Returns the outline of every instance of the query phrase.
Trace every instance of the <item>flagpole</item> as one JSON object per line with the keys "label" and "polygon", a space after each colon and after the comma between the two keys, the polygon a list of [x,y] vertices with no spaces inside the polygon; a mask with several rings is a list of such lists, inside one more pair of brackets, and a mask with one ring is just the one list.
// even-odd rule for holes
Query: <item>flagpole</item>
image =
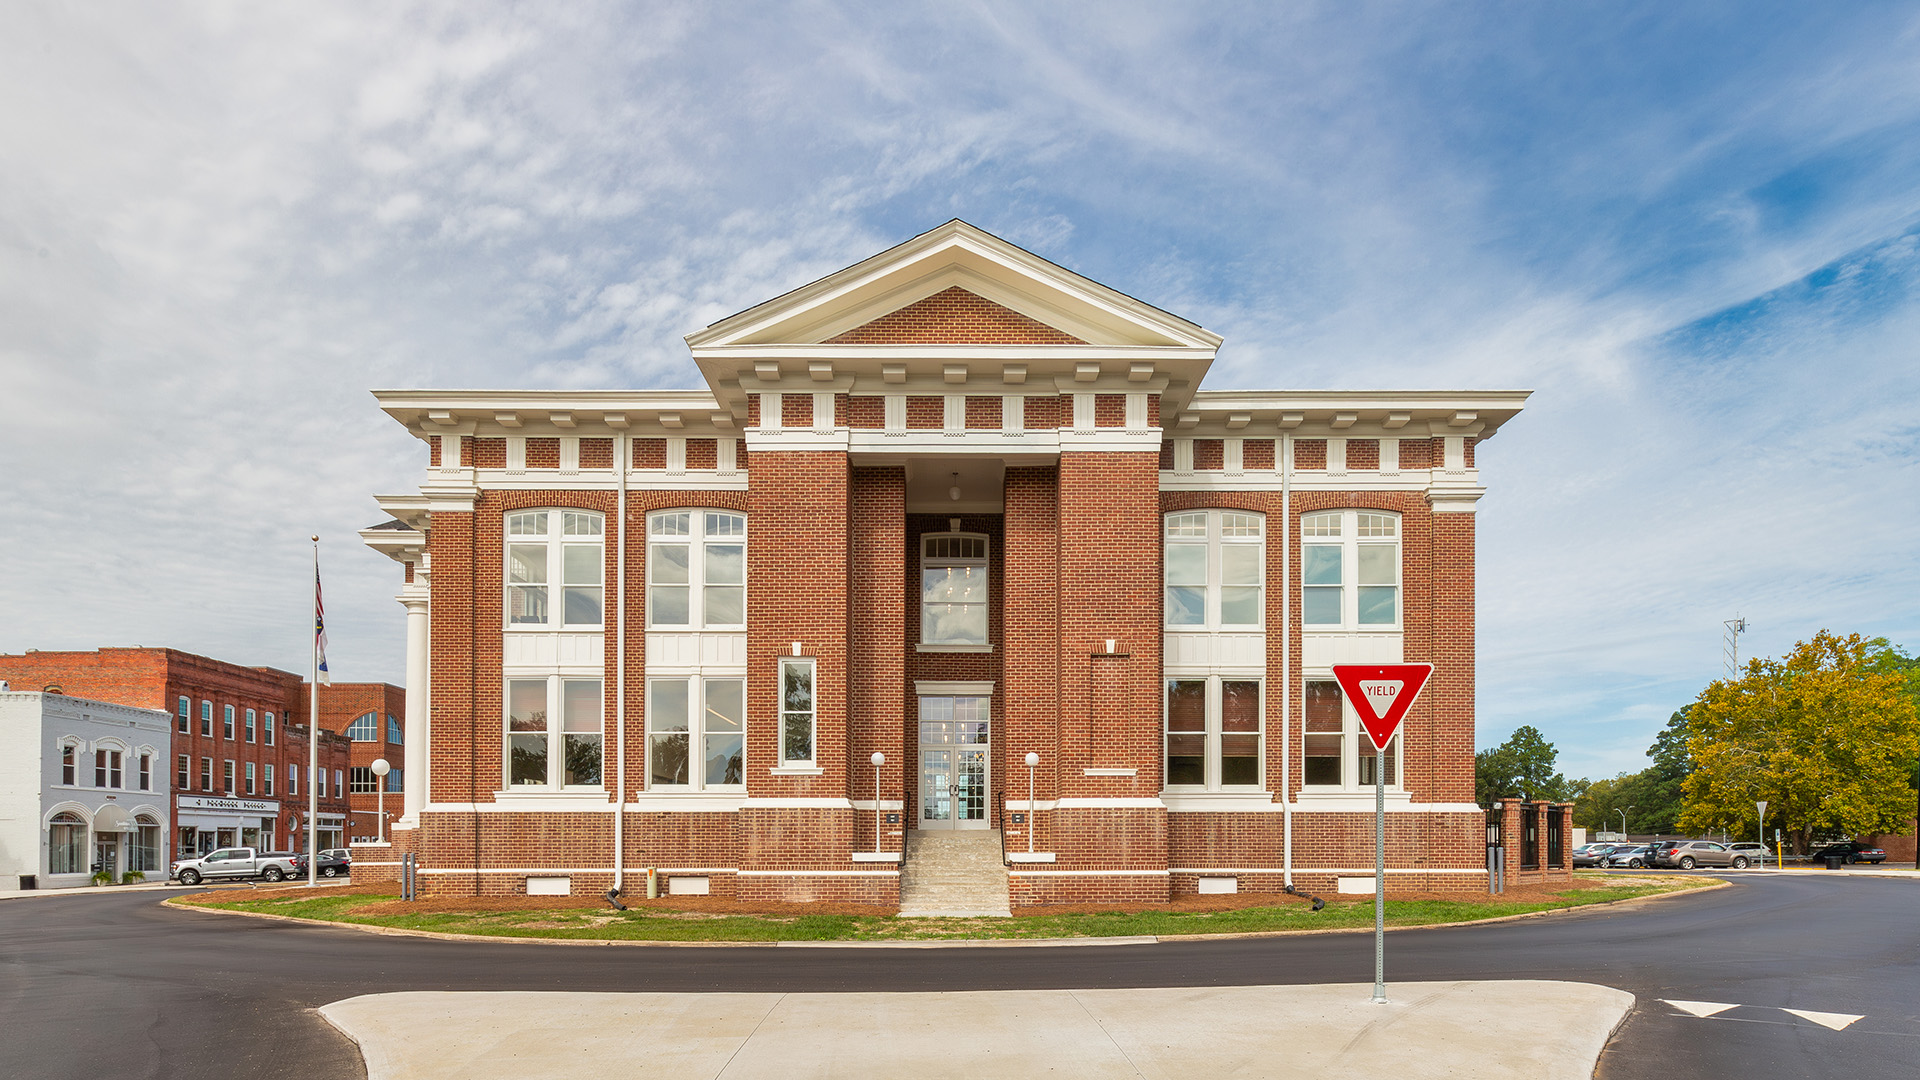
{"label": "flagpole", "polygon": [[318,766],[318,747],[320,727],[318,719],[319,648],[321,610],[320,605],[318,550],[318,535],[312,535],[315,586],[312,602],[313,607],[310,634],[311,656],[309,730],[309,767],[308,774],[309,804],[307,845],[308,851],[308,883],[310,887],[317,885],[317,869],[320,856],[317,840],[319,775]]}

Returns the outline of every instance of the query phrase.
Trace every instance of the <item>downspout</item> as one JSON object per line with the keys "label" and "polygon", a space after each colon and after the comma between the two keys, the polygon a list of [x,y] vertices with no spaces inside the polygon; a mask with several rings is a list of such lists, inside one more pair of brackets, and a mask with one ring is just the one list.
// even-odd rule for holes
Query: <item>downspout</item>
{"label": "downspout", "polygon": [[1282,529],[1282,709],[1282,773],[1281,800],[1283,816],[1283,886],[1293,888],[1291,771],[1290,764],[1291,736],[1290,732],[1292,671],[1291,658],[1291,537],[1290,488],[1293,460],[1292,434],[1282,431],[1280,448]]}
{"label": "downspout", "polygon": [[622,434],[615,437],[617,489],[616,508],[616,582],[613,627],[616,639],[615,707],[616,731],[616,793],[613,835],[614,857],[613,890],[617,892],[623,888],[624,862],[623,832],[625,796],[625,773],[624,750],[626,742],[625,713],[626,696],[625,692],[626,646],[624,627],[626,585],[625,558],[627,544],[625,535],[628,468],[630,463],[628,435]]}

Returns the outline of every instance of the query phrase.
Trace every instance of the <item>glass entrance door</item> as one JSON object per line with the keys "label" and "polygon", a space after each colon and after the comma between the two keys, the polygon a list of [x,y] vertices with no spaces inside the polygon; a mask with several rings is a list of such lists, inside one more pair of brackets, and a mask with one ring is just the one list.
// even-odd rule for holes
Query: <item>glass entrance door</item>
{"label": "glass entrance door", "polygon": [[984,829],[989,828],[988,721],[988,697],[924,697],[920,699],[920,725],[919,828],[933,830]]}

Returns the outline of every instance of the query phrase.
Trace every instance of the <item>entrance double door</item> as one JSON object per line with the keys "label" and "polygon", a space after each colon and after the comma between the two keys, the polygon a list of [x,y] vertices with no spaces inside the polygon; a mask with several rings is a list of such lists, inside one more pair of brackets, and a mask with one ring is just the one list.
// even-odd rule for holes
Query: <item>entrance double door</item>
{"label": "entrance double door", "polygon": [[918,828],[925,830],[987,829],[989,825],[989,723],[986,697],[921,697],[920,702],[919,749],[919,803]]}

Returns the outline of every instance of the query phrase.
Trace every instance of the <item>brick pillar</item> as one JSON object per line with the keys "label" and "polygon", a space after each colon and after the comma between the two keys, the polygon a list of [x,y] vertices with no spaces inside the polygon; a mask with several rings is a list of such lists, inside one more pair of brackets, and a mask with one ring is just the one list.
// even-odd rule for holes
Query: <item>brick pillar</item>
{"label": "brick pillar", "polygon": [[[1025,754],[1030,751],[1041,754],[1034,776],[1036,801],[1054,800],[1060,789],[1061,763],[1058,609],[1058,471],[1057,467],[1008,467],[1005,477],[1002,700],[1003,706],[998,737],[1008,769],[1006,788],[1010,799],[1025,799]],[[1051,851],[1051,811],[1040,811],[1032,825],[1036,851]]]}
{"label": "brick pillar", "polygon": [[[747,805],[739,812],[740,857],[738,895],[744,899],[875,899],[874,877],[855,877],[850,855],[856,847],[853,810],[841,803],[853,795],[848,769],[849,465],[844,451],[752,451],[749,455],[748,638]],[[814,771],[789,772],[781,768],[778,664],[798,641],[801,655],[814,658]],[[820,801],[812,804],[755,804],[767,799]]]}
{"label": "brick pillar", "polygon": [[[887,757],[882,770],[882,799],[901,800],[904,780],[917,766],[908,756],[907,726],[912,720],[907,704],[904,664],[907,567],[904,506],[905,476],[901,467],[852,469],[849,498],[848,710],[847,767],[855,802],[874,798],[872,754],[879,751]],[[903,807],[894,823],[880,823],[881,851],[902,851],[906,818]],[[855,813],[855,850],[872,851],[876,825],[870,812]]]}
{"label": "brick pillar", "polygon": [[[1097,879],[1100,893],[1160,900],[1169,894],[1166,810],[1156,803],[1161,784],[1160,632],[1160,521],[1157,452],[1063,451],[1059,469],[1059,636],[1061,798],[1100,801],[1076,807],[1069,801],[1055,813],[1052,832],[1060,869],[1084,868],[1138,872]],[[1132,770],[1130,775],[1097,775],[1100,770]],[[1081,879],[1078,888],[1086,891],[1093,879]]]}

